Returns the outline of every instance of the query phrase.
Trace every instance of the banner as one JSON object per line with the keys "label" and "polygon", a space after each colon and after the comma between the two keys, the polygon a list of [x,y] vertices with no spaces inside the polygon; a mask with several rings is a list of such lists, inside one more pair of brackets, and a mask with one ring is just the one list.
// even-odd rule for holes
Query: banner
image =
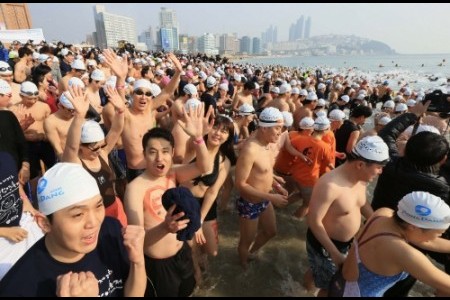
{"label": "banner", "polygon": [[0,41],[4,43],[10,43],[14,41],[15,40],[17,40],[22,43],[26,43],[29,40],[33,40],[33,43],[38,43],[45,39],[43,33],[42,28],[36,28],[34,29],[30,29],[8,30],[0,30]]}

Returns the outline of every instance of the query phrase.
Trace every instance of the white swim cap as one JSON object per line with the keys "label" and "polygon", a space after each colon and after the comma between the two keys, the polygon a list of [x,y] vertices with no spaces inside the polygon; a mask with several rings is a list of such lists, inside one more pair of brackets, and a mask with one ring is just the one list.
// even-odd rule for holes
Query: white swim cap
{"label": "white swim cap", "polygon": [[284,121],[283,120],[283,116],[281,112],[276,108],[272,107],[267,107],[260,113],[259,117],[259,121],[258,125],[261,127],[272,127],[281,125],[282,126]]}
{"label": "white swim cap", "polygon": [[313,129],[315,121],[310,117],[303,117],[299,123],[300,130],[301,129]]}
{"label": "white swim cap", "polygon": [[389,161],[389,150],[387,145],[380,136],[367,136],[359,141],[353,149],[352,154],[370,161],[373,161],[374,163],[385,164]]}
{"label": "white swim cap", "polygon": [[105,136],[103,131],[98,123],[92,120],[86,120],[82,126],[81,131],[81,137],[80,142],[83,143],[95,143],[105,139]]}
{"label": "white swim cap", "polygon": [[415,191],[406,195],[399,201],[397,215],[403,220],[408,223],[423,229],[447,229],[450,224],[450,207],[439,197],[423,191]]}
{"label": "white swim cap", "polygon": [[70,109],[74,109],[74,107],[65,94],[69,92],[63,92],[60,96],[59,101],[65,108]]}
{"label": "white swim cap", "polygon": [[238,115],[244,116],[254,114],[255,112],[255,110],[253,106],[247,103],[243,103],[239,108]]}
{"label": "white swim cap", "polygon": [[188,113],[190,108],[194,109],[202,103],[201,101],[195,98],[191,98],[189,99],[188,99],[184,105],[184,106],[186,113]]}
{"label": "white swim cap", "polygon": [[198,92],[196,86],[192,84],[186,84],[183,88],[183,92],[188,95],[193,96],[191,95],[196,95]]}
{"label": "white swim cap", "polygon": [[389,123],[392,119],[391,118],[387,116],[384,116],[378,120],[378,125],[385,125]]}
{"label": "white swim cap", "polygon": [[289,127],[292,126],[293,122],[293,117],[292,113],[291,113],[287,111],[284,111],[282,112],[284,124],[285,127]]}
{"label": "white swim cap", "polygon": [[330,122],[326,116],[320,116],[316,118],[314,122],[314,130],[319,131],[323,131],[327,130],[330,126]]}
{"label": "white swim cap", "polygon": [[45,215],[49,215],[55,212],[91,198],[97,195],[101,195],[96,181],[80,164],[72,163],[58,163],[48,170],[38,182],[37,191],[39,210]]}
{"label": "white swim cap", "polygon": [[345,119],[346,117],[345,113],[342,110],[338,109],[333,109],[329,114],[329,119],[332,121],[341,121]]}

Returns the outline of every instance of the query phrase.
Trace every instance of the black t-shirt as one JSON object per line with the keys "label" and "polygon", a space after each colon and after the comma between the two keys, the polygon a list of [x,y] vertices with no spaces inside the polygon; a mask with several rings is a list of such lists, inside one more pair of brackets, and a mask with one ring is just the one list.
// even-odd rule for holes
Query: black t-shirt
{"label": "black t-shirt", "polygon": [[206,92],[201,95],[201,99],[200,100],[205,103],[205,107],[204,110],[205,115],[207,114],[209,107],[210,106],[212,105],[214,109],[215,112],[217,107],[216,100],[213,96]]}
{"label": "black t-shirt", "polygon": [[[343,124],[340,128],[336,130],[335,134],[336,144],[336,151],[339,152],[347,153],[348,154],[346,150],[347,144],[347,143],[352,132],[359,130],[359,127],[355,124],[349,120],[345,120]],[[346,160],[341,160],[337,158],[336,159],[336,166],[337,166],[341,164]]]}
{"label": "black t-shirt", "polygon": [[56,297],[56,279],[58,275],[66,274],[70,271],[76,272],[89,271],[93,272],[99,283],[99,296],[104,297],[121,297],[124,293],[124,287],[129,271],[129,265],[128,254],[123,244],[123,239],[121,233],[121,224],[116,220],[110,217],[106,217],[101,227],[97,246],[95,250],[87,254],[79,261],[75,263],[62,263],[51,257],[45,245],[45,236],[33,245],[15,264],[0,282],[0,297]]}
{"label": "black t-shirt", "polygon": [[64,77],[67,73],[71,71],[71,69],[72,69],[70,65],[66,63],[62,58],[60,61],[59,67],[60,65],[61,76]]}
{"label": "black t-shirt", "polygon": [[19,195],[19,187],[17,166],[12,155],[7,152],[0,151],[0,227],[12,227],[19,226],[23,207],[23,203]]}
{"label": "black t-shirt", "polygon": [[24,135],[23,131],[20,126],[19,122],[14,114],[10,111],[4,110],[0,110],[0,151],[4,151],[8,152],[12,155],[16,162],[17,168],[19,169],[23,161],[29,161],[28,156],[28,147]]}

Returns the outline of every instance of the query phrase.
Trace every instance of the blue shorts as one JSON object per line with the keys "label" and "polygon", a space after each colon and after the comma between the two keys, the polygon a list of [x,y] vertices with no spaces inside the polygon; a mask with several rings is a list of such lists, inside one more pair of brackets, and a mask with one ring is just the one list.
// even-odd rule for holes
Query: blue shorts
{"label": "blue shorts", "polygon": [[[313,274],[314,282],[316,287],[322,289],[328,290],[330,282],[333,276],[336,272],[337,268],[326,250],[315,237],[308,227],[307,233],[306,242],[308,261]],[[336,241],[332,240],[332,241],[340,252],[346,255],[348,252],[352,242],[352,239],[348,242],[344,242]]]}
{"label": "blue shorts", "polygon": [[252,203],[247,201],[241,197],[239,197],[236,202],[236,204],[238,211],[239,216],[244,218],[253,220],[254,219],[258,218],[264,210],[268,207],[270,201],[266,200],[258,203]]}

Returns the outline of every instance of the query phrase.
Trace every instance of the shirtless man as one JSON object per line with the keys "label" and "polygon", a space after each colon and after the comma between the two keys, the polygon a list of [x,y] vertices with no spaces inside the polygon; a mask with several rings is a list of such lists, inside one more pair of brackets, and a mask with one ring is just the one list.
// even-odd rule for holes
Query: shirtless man
{"label": "shirtless man", "polygon": [[298,131],[298,125],[300,122],[304,117],[308,117],[313,118],[313,112],[317,105],[317,100],[318,100],[317,96],[314,92],[310,92],[306,97],[306,98],[303,102],[303,106],[300,107],[296,109],[297,110],[293,113],[294,123],[294,128],[295,126]]}
{"label": "shirtless man", "polygon": [[[318,296],[328,296],[328,286],[332,276],[343,262],[349,249],[353,238],[361,227],[361,215],[368,219],[373,212],[369,202],[366,198],[366,187],[377,175],[381,174],[383,166],[387,163],[389,156],[388,147],[379,136],[370,136],[360,140],[354,148],[344,164],[320,177],[313,189],[307,219],[309,228],[307,232],[306,243],[308,258],[316,287],[320,289]],[[305,284],[311,287],[311,274],[308,270],[305,276]]]}
{"label": "shirtless man", "polygon": [[286,84],[282,84],[280,88],[280,92],[278,97],[274,98],[271,102],[269,102],[267,106],[270,107],[274,107],[278,109],[282,112],[286,111],[290,112],[289,98],[291,89],[290,85]]}
{"label": "shirtless man", "polygon": [[195,146],[197,161],[187,165],[173,165],[172,161],[174,150],[174,141],[170,132],[161,128],[153,128],[144,135],[143,139],[146,171],[127,185],[125,197],[125,209],[129,224],[144,226],[146,232],[144,244],[144,249],[148,282],[145,296],[172,297],[182,296],[186,297],[191,294],[195,285],[194,272],[191,250],[187,243],[177,240],[176,232],[187,227],[188,220],[180,220],[184,216],[184,212],[172,215],[175,205],[166,211],[162,204],[162,195],[168,189],[176,187],[177,183],[190,180],[210,170],[211,163],[208,158],[208,151],[203,139],[203,134],[212,128],[212,123],[207,126],[203,127],[203,104],[190,109],[189,114],[184,112],[186,123],[181,123],[182,127],[191,138]]}
{"label": "shirtless man", "polygon": [[71,66],[71,71],[67,73],[64,77],[63,76],[58,84],[59,93],[60,92],[61,93],[68,90],[69,85],[69,81],[72,77],[76,77],[81,79],[82,75],[86,72],[86,68],[84,62],[80,60],[76,59],[77,60],[74,60],[70,66]]}
{"label": "shirtless man", "polygon": [[244,85],[243,90],[235,95],[233,102],[232,107],[235,112],[239,112],[239,107],[245,103],[246,103],[253,106],[253,99],[252,92],[255,88],[255,83],[251,81],[247,81]]}
{"label": "shirtless man", "polygon": [[33,51],[26,47],[21,47],[18,52],[20,60],[15,64],[14,69],[14,81],[17,83],[21,83],[27,80],[28,79],[30,80],[31,71],[30,64],[31,63],[33,59],[32,57]]}
{"label": "shirtless man", "polygon": [[73,106],[64,94],[59,97],[58,110],[47,118],[44,121],[43,127],[48,140],[52,146],[57,157],[58,161],[61,161],[64,150],[65,149],[67,134],[73,118],[74,107]]}
{"label": "shirtless man", "polygon": [[[99,91],[101,87],[105,84],[106,78],[104,72],[98,69],[96,69],[90,74],[89,83],[86,88],[86,94],[89,100],[91,105],[96,111],[100,116],[102,116],[103,106],[101,105],[101,101]],[[98,122],[103,124],[103,121]]]}
{"label": "shirtless man", "polygon": [[178,98],[174,102],[171,108],[171,112],[173,128],[171,131],[175,141],[174,157],[173,159],[174,163],[182,163],[185,155],[186,149],[186,142],[188,141],[189,137],[184,131],[177,121],[180,119],[183,121],[183,108],[187,100],[191,98],[198,98],[197,88],[192,84],[186,84],[183,89],[185,95]]}
{"label": "shirtless man", "polygon": [[[259,117],[259,127],[254,134],[248,140],[240,152],[238,160],[236,164],[236,177],[235,184],[240,193],[240,197],[237,202],[237,207],[239,215],[240,229],[240,237],[238,247],[238,251],[241,264],[245,270],[248,265],[248,255],[254,253],[276,235],[276,221],[275,217],[274,206],[281,207],[288,204],[287,196],[287,192],[273,177],[273,168],[274,162],[273,153],[270,149],[269,144],[277,142],[281,134],[283,126],[283,116],[279,110],[272,107],[268,107],[263,110]],[[277,193],[271,193],[273,189]],[[259,159],[262,157],[266,159]]]}
{"label": "shirtless man", "polygon": [[122,138],[127,160],[127,177],[129,182],[143,172],[146,165],[143,151],[142,140],[143,135],[150,129],[156,126],[156,122],[154,110],[165,103],[173,94],[179,83],[182,67],[179,61],[173,53],[169,53],[168,56],[171,59],[176,70],[174,75],[168,85],[162,90],[155,84],[144,79],[140,79],[134,82],[133,100],[132,104],[125,113],[125,126],[122,134]]}
{"label": "shirtless man", "polygon": [[39,161],[41,158],[49,169],[51,167],[56,163],[53,150],[51,146],[48,142],[43,127],[44,121],[51,113],[50,108],[47,104],[37,100],[39,94],[37,86],[33,83],[25,80],[21,85],[20,94],[22,98],[21,102],[11,107],[11,111],[16,114],[19,109],[19,105],[23,105],[24,109],[23,113],[26,115],[30,114],[34,121],[24,132],[25,138],[27,142],[30,160],[30,179],[37,177],[41,168]]}

